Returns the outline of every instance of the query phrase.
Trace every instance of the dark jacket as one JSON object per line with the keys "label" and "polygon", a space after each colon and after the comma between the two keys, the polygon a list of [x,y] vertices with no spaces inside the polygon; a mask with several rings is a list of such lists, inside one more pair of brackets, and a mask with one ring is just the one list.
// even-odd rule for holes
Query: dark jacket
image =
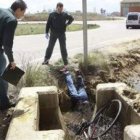
{"label": "dark jacket", "polygon": [[7,55],[9,62],[13,62],[14,61],[13,57],[12,46],[13,48],[13,43],[14,35],[17,24],[17,20],[15,16],[14,15],[14,11],[13,13],[12,9],[1,9],[0,7],[0,52],[5,52],[6,56]]}
{"label": "dark jacket", "polygon": [[50,28],[51,32],[58,33],[64,33],[66,30],[67,25],[69,25],[73,22],[74,18],[70,15],[64,12],[63,12],[60,14],[56,12],[52,12],[49,16],[48,21],[46,27],[46,33],[48,33]]}

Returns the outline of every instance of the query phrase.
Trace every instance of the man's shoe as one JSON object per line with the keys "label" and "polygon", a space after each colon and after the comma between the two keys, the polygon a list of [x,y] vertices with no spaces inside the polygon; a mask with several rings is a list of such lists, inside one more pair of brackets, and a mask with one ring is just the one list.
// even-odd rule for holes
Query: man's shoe
{"label": "man's shoe", "polygon": [[74,69],[76,76],[77,76],[81,75],[82,77],[82,75],[81,71],[77,68],[78,69]]}
{"label": "man's shoe", "polygon": [[63,73],[67,71],[68,71],[67,68],[67,66],[64,66],[61,70],[60,68],[60,72],[64,72]]}
{"label": "man's shoe", "polygon": [[10,103],[9,108],[17,106],[16,105],[16,103]]}
{"label": "man's shoe", "polygon": [[49,64],[49,60],[45,60],[42,64],[43,65],[48,65]]}
{"label": "man's shoe", "polygon": [[74,69],[77,83],[78,88],[79,87],[85,87],[83,76],[82,72],[77,68],[75,69]]}

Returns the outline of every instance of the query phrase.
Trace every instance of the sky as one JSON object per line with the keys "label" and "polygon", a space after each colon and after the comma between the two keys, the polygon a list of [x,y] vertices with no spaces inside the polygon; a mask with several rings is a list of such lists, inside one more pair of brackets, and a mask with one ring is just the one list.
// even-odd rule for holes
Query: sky
{"label": "sky", "polygon": [[[57,2],[63,2],[64,6],[64,7],[67,11],[71,11],[82,10],[82,0],[25,0],[26,4],[27,2],[28,7],[27,12],[34,13],[38,11],[47,10],[53,10],[56,6]],[[120,11],[120,0],[87,0],[87,10],[90,12],[99,12],[102,7],[104,9],[108,12],[106,13],[110,13],[116,11]],[[14,0],[0,0],[0,6],[1,8],[5,8],[10,7],[10,6]]]}

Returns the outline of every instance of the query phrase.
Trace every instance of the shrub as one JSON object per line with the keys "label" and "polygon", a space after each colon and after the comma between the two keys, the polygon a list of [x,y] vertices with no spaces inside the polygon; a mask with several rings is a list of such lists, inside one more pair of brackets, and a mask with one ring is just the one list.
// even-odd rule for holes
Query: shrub
{"label": "shrub", "polygon": [[[87,66],[87,71],[91,73],[95,73],[98,69],[102,70],[109,71],[109,68],[105,57],[102,53],[98,52],[93,52],[89,54],[88,57]],[[85,67],[85,63],[84,63],[83,59],[80,59],[79,61],[79,65],[83,72],[86,71]]]}

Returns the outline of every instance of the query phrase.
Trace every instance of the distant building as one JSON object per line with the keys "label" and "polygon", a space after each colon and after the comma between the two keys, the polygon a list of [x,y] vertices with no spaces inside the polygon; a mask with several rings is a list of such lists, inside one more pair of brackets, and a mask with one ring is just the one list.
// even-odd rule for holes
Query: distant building
{"label": "distant building", "polygon": [[112,11],[111,16],[119,17],[120,16],[120,12],[113,12]]}
{"label": "distant building", "polygon": [[122,0],[121,3],[121,16],[125,16],[129,13],[127,12],[140,12],[140,0]]}

